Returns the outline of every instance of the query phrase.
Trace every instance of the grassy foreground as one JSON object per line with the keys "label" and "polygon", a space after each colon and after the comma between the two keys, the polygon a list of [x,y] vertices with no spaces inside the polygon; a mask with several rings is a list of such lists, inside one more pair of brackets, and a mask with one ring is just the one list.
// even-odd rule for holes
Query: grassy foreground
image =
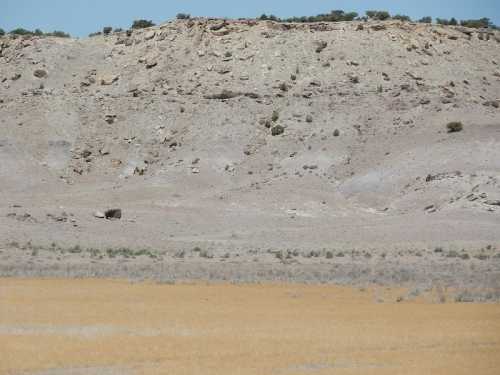
{"label": "grassy foreground", "polygon": [[0,374],[164,374],[336,374],[423,374],[497,374],[500,366],[500,304],[439,303],[439,298],[431,293],[413,300],[397,302],[403,290],[380,288],[357,289],[340,286],[191,284],[172,285],[105,280],[25,279],[0,279],[0,344],[2,355]]}

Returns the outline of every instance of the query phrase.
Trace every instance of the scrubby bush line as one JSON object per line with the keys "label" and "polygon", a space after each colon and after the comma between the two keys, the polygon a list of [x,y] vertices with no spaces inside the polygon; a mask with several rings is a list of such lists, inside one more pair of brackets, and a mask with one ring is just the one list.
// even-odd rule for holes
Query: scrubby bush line
{"label": "scrubby bush line", "polygon": [[[56,30],[52,32],[46,32],[46,33],[39,29],[36,29],[33,31],[22,28],[17,28],[7,33],[11,35],[26,36],[47,36],[56,37],[69,38],[71,35],[62,31]],[[0,36],[7,34],[4,30],[0,28]]]}
{"label": "scrubby bush line", "polygon": [[[377,20],[383,21],[386,20],[397,20],[409,22],[413,22],[410,16],[400,14],[392,15],[388,11],[374,10],[370,10],[366,11],[365,16],[361,17],[355,12],[347,12],[340,10],[334,10],[327,14],[321,14],[314,16],[307,16],[286,18],[282,19],[274,15],[263,14],[257,19],[262,20],[269,20],[279,22],[293,23],[302,22],[337,22],[358,20],[356,21]],[[453,16],[451,19],[447,19],[437,18],[435,23],[443,25],[459,25],[471,28],[497,28],[491,21],[489,18],[474,19],[457,21]],[[427,16],[415,21],[421,23],[432,23],[433,19],[429,16]]]}
{"label": "scrubby bush line", "polygon": [[[369,10],[365,12],[365,16],[361,17],[357,12],[346,12],[342,10],[332,10],[330,13],[313,16],[307,16],[284,18],[282,19],[274,15],[263,14],[256,19],[261,20],[268,20],[277,22],[292,23],[336,22],[377,20],[381,21],[388,20],[397,20],[405,22],[414,22],[409,16],[400,14],[392,15],[389,12],[381,10]],[[455,26],[459,25],[470,28],[487,28],[498,29],[489,18],[485,17],[478,19],[458,20],[453,17],[449,19],[441,18],[436,18],[435,23],[441,25],[448,25]],[[0,37],[5,35],[34,36],[45,36],[69,38],[70,34],[57,30],[46,33],[39,29],[33,31],[22,28],[17,28],[7,33],[0,27]],[[130,28],[133,29],[141,29],[156,26],[151,20],[140,19],[134,21]],[[107,26],[102,29],[104,30],[89,34],[90,37],[100,35],[108,35],[114,32],[120,32],[124,30],[120,28],[113,29],[111,26]],[[427,16],[414,21],[420,23],[433,24],[433,17]],[[191,19],[191,15],[186,13],[177,13],[176,18],[180,20],[186,20]]]}

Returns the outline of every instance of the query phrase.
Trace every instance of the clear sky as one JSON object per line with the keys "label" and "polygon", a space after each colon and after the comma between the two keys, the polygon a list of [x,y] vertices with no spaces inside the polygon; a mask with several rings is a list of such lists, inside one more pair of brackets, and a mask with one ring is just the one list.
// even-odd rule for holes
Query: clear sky
{"label": "clear sky", "polygon": [[105,26],[128,28],[134,19],[151,19],[157,24],[175,17],[180,12],[189,13],[194,16],[206,16],[235,18],[242,17],[256,17],[263,13],[274,14],[279,17],[314,15],[336,9],[348,11],[356,11],[361,14],[370,9],[387,10],[392,14],[405,14],[415,19],[429,15],[433,17],[465,19],[489,17],[496,25],[500,25],[500,0],[332,0],[249,0],[243,1],[231,0],[45,0],[0,0],[0,27],[7,31],[19,27],[33,30],[39,28],[45,31],[62,30],[74,36],[85,36],[92,32],[100,30]]}

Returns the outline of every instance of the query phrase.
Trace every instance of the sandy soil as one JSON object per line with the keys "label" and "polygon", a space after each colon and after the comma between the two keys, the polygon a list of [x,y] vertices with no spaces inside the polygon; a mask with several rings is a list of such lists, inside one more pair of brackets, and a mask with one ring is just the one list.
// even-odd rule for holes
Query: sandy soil
{"label": "sandy soil", "polygon": [[275,285],[208,285],[196,284],[166,285],[102,280],[0,279],[0,346],[2,350],[0,374],[56,375],[61,374],[245,374],[424,374],[497,374],[500,367],[500,304],[435,303],[433,293],[409,301],[395,302],[405,290],[380,288],[357,289],[333,286]]}

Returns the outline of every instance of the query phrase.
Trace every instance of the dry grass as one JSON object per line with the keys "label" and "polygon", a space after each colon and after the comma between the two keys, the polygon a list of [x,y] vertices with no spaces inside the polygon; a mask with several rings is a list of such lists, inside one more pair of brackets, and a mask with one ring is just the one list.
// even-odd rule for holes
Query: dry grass
{"label": "dry grass", "polygon": [[[381,374],[470,374],[493,374],[500,366],[500,304],[484,304],[427,303],[422,300],[406,302],[396,297],[405,291],[367,288],[360,290],[337,286],[267,285],[236,286],[232,285],[165,285],[96,280],[36,280],[0,279],[0,345],[3,354],[0,363],[0,375],[23,372],[48,374],[77,373],[83,368],[95,369],[96,373],[145,374],[297,374],[349,374],[358,373]],[[376,303],[375,299],[383,299],[386,303]]]}

